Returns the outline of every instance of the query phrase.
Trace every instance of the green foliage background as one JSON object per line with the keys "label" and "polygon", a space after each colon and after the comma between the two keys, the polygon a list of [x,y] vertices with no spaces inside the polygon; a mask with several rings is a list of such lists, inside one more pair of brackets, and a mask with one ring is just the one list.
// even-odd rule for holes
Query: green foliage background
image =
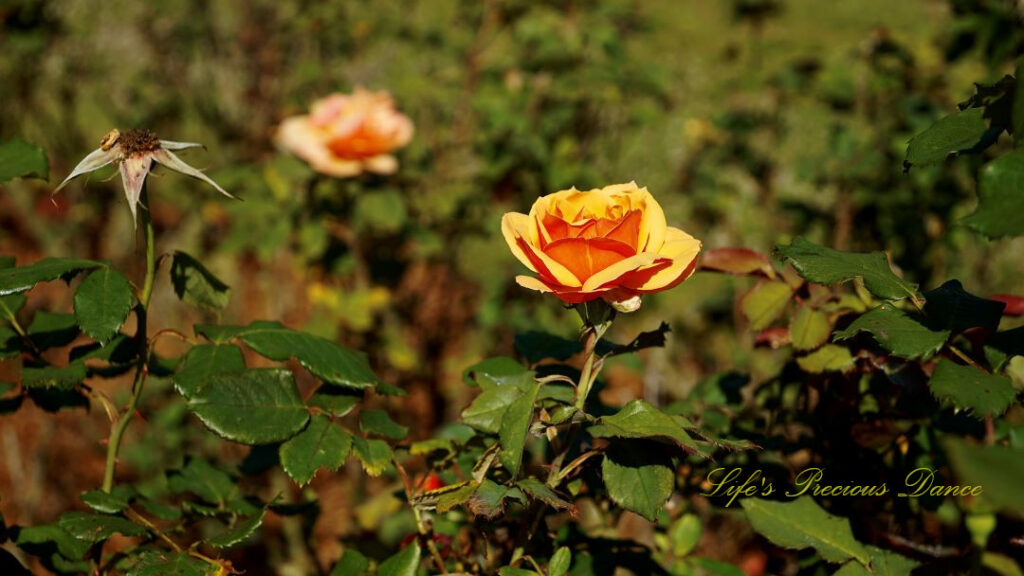
{"label": "green foliage background", "polygon": [[[398,419],[421,438],[457,416],[471,394],[462,381],[462,368],[488,355],[513,353],[515,334],[537,328],[571,337],[572,312],[513,284],[520,266],[508,253],[498,227],[503,211],[526,211],[537,196],[574,185],[582,189],[633,180],[648,187],[664,206],[668,220],[703,240],[706,248],[744,246],[766,252],[798,235],[841,250],[887,251],[904,277],[928,290],[957,277],[968,291],[983,296],[1023,292],[1024,239],[984,240],[958,222],[975,207],[977,172],[986,160],[1010,149],[1007,136],[984,155],[903,172],[907,141],[973,95],[972,81],[993,82],[1011,71],[1021,43],[1012,3],[921,0],[710,2],[687,0],[532,1],[380,0],[372,2],[239,1],[15,0],[0,5],[0,141],[18,137],[42,146],[49,154],[50,183],[28,180],[9,183],[0,196],[0,252],[31,261],[47,253],[107,260],[132,267],[139,257],[117,178],[73,185],[51,203],[48,192],[110,128],[148,127],[167,139],[203,142],[208,150],[188,157],[244,203],[227,203],[184,177],[153,178],[151,192],[162,251],[187,250],[233,288],[230,304],[219,316],[193,312],[160,315],[151,329],[182,329],[213,316],[235,325],[270,317],[367,351],[378,375],[412,392]],[[755,345],[737,298],[752,282],[720,275],[698,275],[676,290],[646,298],[642,312],[620,318],[614,331],[624,339],[665,319],[673,330],[667,348],[611,362],[604,399],[615,406],[636,395],[683,402],[724,369],[748,373],[755,384],[778,374],[789,353]],[[339,181],[322,178],[272,144],[273,129],[283,117],[304,112],[313,98],[358,86],[389,90],[417,128],[396,176]],[[183,408],[161,402],[169,387],[151,398],[152,423],[124,457],[139,471],[180,464],[191,441]],[[25,523],[51,519],[92,482],[44,476],[37,493],[13,497],[17,471],[0,461],[1,510]],[[408,526],[380,511],[334,494],[345,510],[330,534],[393,543]],[[84,479],[98,475],[89,450],[71,438],[26,448],[70,454]],[[30,300],[31,310],[71,305],[70,295],[51,290]],[[19,422],[18,434],[74,436],[75,429]],[[165,282],[154,296],[154,308],[176,309],[172,287]],[[81,437],[101,437],[102,414],[95,414]],[[207,451],[230,462],[243,456],[210,442]],[[722,547],[718,556],[736,562],[744,551]],[[383,489],[373,484],[357,488],[373,496]]]}

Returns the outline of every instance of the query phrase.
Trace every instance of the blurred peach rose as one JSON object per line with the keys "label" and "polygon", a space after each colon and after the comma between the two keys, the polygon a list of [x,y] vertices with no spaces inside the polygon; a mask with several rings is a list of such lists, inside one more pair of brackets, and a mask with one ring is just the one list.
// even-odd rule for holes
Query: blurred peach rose
{"label": "blurred peach rose", "polygon": [[352,177],[365,171],[383,174],[395,173],[399,161],[390,153],[404,146],[411,140],[414,130],[412,122],[395,109],[393,98],[386,92],[373,92],[358,88],[351,94],[332,94],[313,103],[310,114],[285,119],[278,128],[276,139],[285,148],[308,163],[316,171],[333,177]]}
{"label": "blurred peach rose", "polygon": [[662,208],[649,192],[632,182],[589,191],[565,190],[541,197],[534,204],[529,214],[506,213],[501,222],[505,239],[514,255],[538,276],[517,276],[517,282],[524,287],[543,292],[550,292],[565,302],[572,304],[603,298],[621,311],[631,311],[639,307],[639,295],[667,290],[688,278],[694,270],[696,257],[701,247],[701,242],[679,229],[667,226]]}

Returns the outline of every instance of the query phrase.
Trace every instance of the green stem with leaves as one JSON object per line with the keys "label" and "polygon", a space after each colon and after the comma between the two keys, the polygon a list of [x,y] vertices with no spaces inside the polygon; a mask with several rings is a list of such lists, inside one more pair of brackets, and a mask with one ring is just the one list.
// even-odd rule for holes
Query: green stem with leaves
{"label": "green stem with leaves", "polygon": [[141,216],[143,222],[146,257],[146,266],[144,282],[138,296],[138,304],[136,308],[137,328],[136,337],[139,341],[138,359],[133,382],[128,402],[118,418],[114,420],[108,443],[102,490],[109,493],[113,487],[118,454],[123,435],[133,417],[148,374],[149,342],[147,332],[147,324],[148,310],[156,272],[156,258],[155,233],[149,210],[148,194],[144,184],[141,195],[143,208]]}

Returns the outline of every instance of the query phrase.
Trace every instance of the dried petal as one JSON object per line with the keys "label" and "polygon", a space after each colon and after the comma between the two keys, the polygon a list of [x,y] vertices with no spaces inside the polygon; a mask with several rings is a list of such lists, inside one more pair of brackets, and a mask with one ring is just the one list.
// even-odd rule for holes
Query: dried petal
{"label": "dried petal", "polygon": [[145,179],[151,168],[153,159],[152,155],[146,154],[142,155],[135,155],[125,159],[121,162],[120,167],[124,190],[133,218],[133,225],[137,225],[137,207]]}
{"label": "dried petal", "polygon": [[166,149],[161,149],[152,153],[152,158],[161,164],[180,173],[199,179],[209,184],[221,193],[226,196],[233,199],[236,198],[222,188],[202,172],[194,168],[183,161],[172,152]]}
{"label": "dried petal", "polygon": [[69,181],[83,174],[94,171],[111,163],[117,158],[118,152],[116,148],[108,150],[102,148],[98,148],[87,155],[61,183],[53,192],[54,195],[61,190]]}
{"label": "dried petal", "polygon": [[165,140],[159,140],[161,147],[167,150],[173,150],[171,151],[182,150],[192,148],[205,148],[204,144],[192,142],[180,142]]}

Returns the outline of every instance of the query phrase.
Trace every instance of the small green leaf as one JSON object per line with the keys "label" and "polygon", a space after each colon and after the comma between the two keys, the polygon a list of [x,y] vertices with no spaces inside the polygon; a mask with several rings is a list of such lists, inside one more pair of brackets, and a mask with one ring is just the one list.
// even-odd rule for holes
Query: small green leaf
{"label": "small green leaf", "polygon": [[15,542],[19,546],[27,549],[39,545],[54,544],[59,554],[71,560],[80,560],[88,553],[91,543],[76,538],[57,524],[24,527],[19,530]]}
{"label": "small green leaf", "polygon": [[566,546],[562,546],[556,550],[549,561],[548,572],[548,576],[565,576],[568,572],[569,568],[571,564],[572,556],[570,549]]}
{"label": "small green leaf", "polygon": [[541,481],[535,478],[525,478],[518,481],[517,485],[521,490],[534,499],[539,500],[552,507],[559,510],[571,509],[573,505]]}
{"label": "small green leaf", "polygon": [[72,390],[84,381],[87,375],[87,370],[85,364],[81,362],[74,362],[64,367],[42,366],[25,366],[22,371],[22,384],[28,389],[43,389]]}
{"label": "small green leaf", "polygon": [[513,403],[521,396],[528,393],[537,394],[530,391],[537,385],[532,371],[529,371],[495,380],[485,385],[483,380],[479,380],[482,391],[462,413],[463,420],[466,424],[484,432],[493,434],[498,433],[503,417]]}
{"label": "small green leaf", "polygon": [[37,178],[47,181],[49,174],[49,165],[45,152],[42,148],[18,139],[14,139],[0,143],[0,183],[6,182],[16,178]]}
{"label": "small green leaf", "polygon": [[261,526],[266,513],[266,509],[261,509],[259,513],[244,519],[237,520],[231,528],[222,534],[207,539],[206,542],[212,546],[218,548],[224,548],[238,544],[250,536]]}
{"label": "small green leaf", "polygon": [[893,552],[870,546],[865,546],[870,555],[870,570],[856,560],[852,560],[844,564],[832,576],[909,576],[918,563]]}
{"label": "small green leaf", "polygon": [[95,511],[107,514],[116,514],[128,507],[128,500],[131,490],[114,491],[110,493],[99,490],[95,490],[86,492],[81,495],[82,501]]}
{"label": "small green leaf", "polygon": [[393,421],[385,411],[379,410],[364,410],[359,414],[360,428],[364,433],[371,434],[397,441],[405,438],[408,433],[408,428],[400,425]]}
{"label": "small green leaf", "polygon": [[675,474],[670,458],[665,453],[652,446],[636,442],[614,443],[605,454],[602,464],[602,476],[609,495],[615,503],[654,522],[673,491]]}
{"label": "small green leaf", "polygon": [[377,572],[377,576],[415,576],[420,562],[421,549],[418,542],[415,540],[403,549],[380,564]]}
{"label": "small green leaf", "polygon": [[518,396],[509,404],[507,409],[502,416],[498,431],[501,448],[497,459],[514,478],[518,475],[527,437],[532,420],[537,396],[542,384],[533,379],[531,384],[526,386]]}
{"label": "small green leaf", "polygon": [[807,306],[800,306],[790,322],[789,331],[792,344],[796,350],[804,351],[813,349],[825,343],[828,339],[831,329],[827,316],[823,313]]}
{"label": "small green leaf", "polygon": [[505,382],[509,378],[521,377],[524,373],[533,374],[525,367],[514,359],[506,357],[496,357],[486,359],[471,366],[463,372],[463,381],[470,386],[479,386],[483,389],[492,388]]}
{"label": "small green leaf", "polygon": [[139,554],[136,563],[126,572],[127,576],[215,576],[221,573],[221,566],[195,557],[187,554],[161,550],[147,550]]}
{"label": "small green leaf", "polygon": [[989,126],[984,117],[984,108],[970,108],[941,118],[926,130],[913,137],[908,144],[905,165],[928,165],[942,162],[951,154],[969,150],[981,143]]}
{"label": "small green leaf", "polygon": [[638,439],[652,439],[671,443],[691,452],[699,452],[698,446],[688,433],[679,419],[663,412],[644,400],[637,399],[631,401],[614,415],[601,417],[598,424],[590,426],[587,430],[593,437],[614,437]]}
{"label": "small green leaf", "polygon": [[230,297],[230,288],[215,276],[200,262],[186,253],[177,250],[174,254],[171,269],[171,277],[174,290],[179,299],[188,304],[207,310],[215,311],[224,309],[228,304]]}
{"label": "small green leaf", "polygon": [[305,426],[309,416],[296,390],[291,371],[271,368],[216,374],[206,380],[188,401],[189,408],[214,432],[228,439],[248,444],[264,444],[286,440]]}
{"label": "small green leaf", "polygon": [[964,224],[987,237],[1018,236],[1024,234],[1024,223],[1019,216],[1024,211],[1024,148],[1019,148],[990,162],[982,169],[979,177],[978,198],[978,205],[975,211],[962,220]]}
{"label": "small green leaf", "polygon": [[325,339],[305,333],[291,330],[276,322],[259,321],[244,327],[197,326],[195,330],[214,341],[221,342],[233,338],[238,338],[260,355],[276,361],[287,361],[293,357],[313,374],[327,383],[350,389],[373,388],[378,382],[364,355]]}
{"label": "small green leaf", "polygon": [[172,380],[177,391],[187,399],[191,397],[207,379],[219,374],[242,372],[246,369],[245,361],[241,349],[232,345],[199,344],[191,348],[185,356]]}
{"label": "small green leaf", "polygon": [[814,244],[799,236],[790,245],[777,247],[780,254],[791,261],[794,267],[803,278],[809,281],[828,285],[846,282],[861,277],[866,288],[877,297],[892,300],[897,300],[916,295],[916,286],[900,278],[894,274],[884,253],[880,252],[864,253],[842,252]]}
{"label": "small green leaf", "polygon": [[854,359],[847,348],[840,346],[828,344],[805,356],[797,358],[797,362],[801,369],[807,372],[814,373],[820,373],[828,371],[844,371],[854,365]]}
{"label": "small green leaf", "polygon": [[238,487],[234,480],[225,472],[214,467],[204,460],[191,457],[182,469],[170,472],[168,476],[168,486],[173,493],[179,494],[188,492],[194,494],[207,503],[220,507],[226,506],[229,502],[238,496]]}
{"label": "small green leaf", "polygon": [[938,399],[950,402],[958,408],[972,411],[977,417],[997,416],[1005,412],[1016,396],[1012,381],[1004,376],[989,374],[973,367],[960,365],[944,358],[938,361],[929,383],[932,393]]}
{"label": "small green leaf", "polygon": [[335,565],[330,573],[330,576],[362,576],[366,574],[370,566],[369,560],[355,549],[346,549],[340,560]]}
{"label": "small green leaf", "polygon": [[517,488],[513,488],[485,479],[476,488],[467,502],[467,506],[472,514],[486,518],[495,518],[505,511],[506,500],[513,500],[523,503],[527,502],[524,494]]}
{"label": "small green leaf", "polygon": [[346,461],[352,447],[352,436],[339,425],[334,424],[326,415],[314,415],[305,429],[282,444],[280,448],[280,460],[285,471],[298,485],[305,485],[312,479],[319,468],[326,468],[331,471],[335,471]]}
{"label": "small green leaf", "polygon": [[1003,302],[982,298],[965,291],[959,280],[950,280],[938,288],[923,293],[925,300],[924,312],[934,327],[958,333],[974,327],[982,327],[993,332],[998,328],[1005,306]]}
{"label": "small green leaf", "polygon": [[76,290],[73,301],[76,320],[81,329],[92,338],[102,343],[107,342],[117,334],[127,317],[134,299],[131,285],[125,277],[113,269],[104,267],[89,274]]}
{"label": "small green leaf", "polygon": [[350,395],[343,390],[323,388],[318,390],[307,402],[308,406],[313,406],[319,408],[336,417],[342,417],[346,415],[362,400],[362,396]]}
{"label": "small green leaf", "polygon": [[522,568],[510,566],[505,566],[498,569],[498,576],[542,576],[535,571]]}
{"label": "small green leaf", "polygon": [[782,313],[789,302],[793,292],[789,286],[781,282],[763,281],[754,286],[748,293],[744,295],[740,303],[741,311],[750,324],[752,330],[763,330],[773,323]]}
{"label": "small green leaf", "polygon": [[884,304],[859,317],[844,330],[835,332],[834,339],[838,341],[851,338],[860,332],[869,332],[881,346],[896,356],[908,359],[927,359],[939,351],[946,342],[950,335],[949,331],[933,331],[889,304]]}
{"label": "small green leaf", "polygon": [[118,533],[127,536],[140,536],[147,533],[146,529],[126,519],[115,516],[76,511],[65,513],[59,520],[58,525],[77,539],[92,543],[105,540]]}
{"label": "small green leaf", "polygon": [[353,436],[353,452],[362,465],[367,474],[375,477],[381,475],[387,468],[390,464],[392,456],[392,451],[389,445],[385,441],[374,439],[368,439],[358,436]]}
{"label": "small green leaf", "polygon": [[41,310],[36,312],[27,330],[30,339],[36,347],[42,350],[64,346],[71,343],[80,333],[76,318],[72,314],[54,313]]}
{"label": "small green leaf", "polygon": [[11,268],[0,269],[0,297],[27,291],[40,282],[53,280],[63,277],[69,277],[79,272],[106,266],[102,263],[90,260],[53,258],[47,258],[30,265]]}
{"label": "small green leaf", "polygon": [[868,549],[854,538],[848,520],[829,514],[817,505],[811,497],[805,496],[792,501],[778,502],[752,498],[742,499],[741,503],[754,529],[778,546],[797,550],[812,547],[828,562],[839,563],[854,559],[866,566],[871,561]]}
{"label": "small green leaf", "polygon": [[1019,514],[1024,508],[1024,492],[1020,488],[1020,481],[1024,476],[1024,449],[995,446],[979,446],[957,439],[950,439],[945,445],[953,471],[962,484],[981,487],[980,496],[999,510]]}
{"label": "small green leaf", "polygon": [[697,515],[691,513],[687,513],[677,519],[672,525],[669,531],[669,537],[672,544],[672,548],[673,554],[680,557],[689,554],[696,546],[699,541],[702,531],[702,527],[700,519]]}

